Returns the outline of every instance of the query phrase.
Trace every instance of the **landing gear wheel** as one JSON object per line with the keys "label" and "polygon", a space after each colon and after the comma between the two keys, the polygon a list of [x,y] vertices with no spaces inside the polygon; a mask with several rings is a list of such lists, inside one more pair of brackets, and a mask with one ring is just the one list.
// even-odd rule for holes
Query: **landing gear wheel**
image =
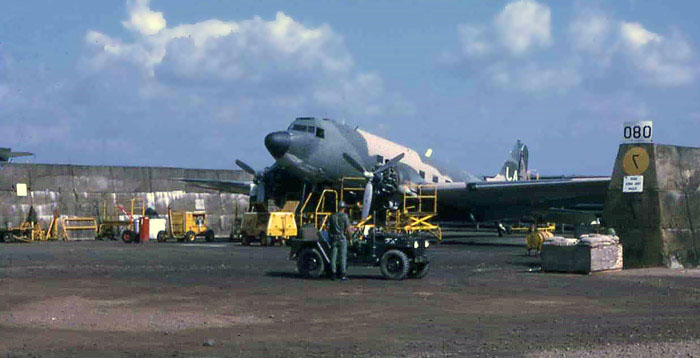
{"label": "landing gear wheel", "polygon": [[407,275],[410,267],[409,260],[406,254],[399,250],[388,250],[382,257],[380,263],[380,268],[383,276],[388,279],[395,280],[403,280]]}
{"label": "landing gear wheel", "polygon": [[305,277],[310,278],[318,278],[324,273],[325,269],[325,265],[322,257],[318,250],[311,248],[304,248],[299,254],[297,260],[297,268],[300,274]]}
{"label": "landing gear wheel", "polygon": [[210,229],[205,232],[205,239],[207,242],[211,242],[214,241],[215,236],[214,231]]}
{"label": "landing gear wheel", "polygon": [[162,230],[158,232],[157,237],[157,242],[166,242],[167,240],[167,236],[165,231]]}
{"label": "landing gear wheel", "polygon": [[421,279],[425,277],[429,271],[430,267],[429,262],[425,262],[427,263],[416,264],[412,266],[408,274],[408,277],[412,279]]}
{"label": "landing gear wheel", "polygon": [[195,240],[196,236],[194,232],[192,231],[188,231],[185,235],[185,241],[190,242],[196,241]]}

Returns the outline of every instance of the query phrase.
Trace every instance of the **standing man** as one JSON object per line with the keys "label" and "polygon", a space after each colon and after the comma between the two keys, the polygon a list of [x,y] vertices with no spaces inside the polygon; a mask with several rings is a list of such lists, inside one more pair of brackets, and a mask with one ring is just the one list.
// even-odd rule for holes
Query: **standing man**
{"label": "standing man", "polygon": [[[330,217],[329,224],[329,234],[331,242],[332,251],[331,252],[331,258],[332,280],[340,279],[342,281],[347,281],[348,279],[346,275],[347,261],[347,249],[350,236],[349,227],[350,229],[350,221],[348,216],[345,212],[346,208],[345,202],[341,200],[338,205],[339,210]],[[338,264],[338,254],[340,250],[340,271],[337,270]]]}

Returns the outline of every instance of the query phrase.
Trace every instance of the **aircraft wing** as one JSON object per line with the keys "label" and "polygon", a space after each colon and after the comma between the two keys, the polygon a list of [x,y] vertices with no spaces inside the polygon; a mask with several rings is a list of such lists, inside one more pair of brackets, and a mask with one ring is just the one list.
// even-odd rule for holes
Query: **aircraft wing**
{"label": "aircraft wing", "polygon": [[184,182],[201,188],[210,189],[240,194],[250,194],[251,186],[254,182],[250,181],[226,180],[197,179],[178,178],[173,180],[175,180]]}
{"label": "aircraft wing", "polygon": [[34,154],[29,152],[10,152],[9,155],[11,157],[31,156],[35,155]]}
{"label": "aircraft wing", "polygon": [[465,215],[471,213],[480,221],[514,218],[540,211],[556,208],[589,208],[601,210],[610,181],[610,177],[579,177],[562,179],[517,181],[454,183],[437,184],[439,211],[440,216],[450,216],[455,213]]}

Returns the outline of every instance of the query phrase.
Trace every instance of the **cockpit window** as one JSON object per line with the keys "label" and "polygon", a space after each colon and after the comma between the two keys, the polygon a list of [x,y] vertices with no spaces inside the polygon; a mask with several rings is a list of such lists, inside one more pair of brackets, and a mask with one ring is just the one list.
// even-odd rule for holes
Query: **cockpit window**
{"label": "cockpit window", "polygon": [[325,132],[323,128],[316,128],[316,137],[321,138],[325,138]]}
{"label": "cockpit window", "polygon": [[315,127],[313,126],[308,126],[299,124],[295,124],[291,126],[291,130],[296,131],[312,133],[316,132],[315,131]]}

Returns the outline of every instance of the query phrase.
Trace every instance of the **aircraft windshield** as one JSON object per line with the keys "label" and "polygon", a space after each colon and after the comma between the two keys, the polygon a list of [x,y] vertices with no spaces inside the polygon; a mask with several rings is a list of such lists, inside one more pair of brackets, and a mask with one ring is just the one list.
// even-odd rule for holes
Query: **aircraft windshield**
{"label": "aircraft windshield", "polygon": [[295,131],[311,133],[316,133],[316,127],[314,126],[310,126],[298,124],[294,124],[289,128],[294,131]]}

